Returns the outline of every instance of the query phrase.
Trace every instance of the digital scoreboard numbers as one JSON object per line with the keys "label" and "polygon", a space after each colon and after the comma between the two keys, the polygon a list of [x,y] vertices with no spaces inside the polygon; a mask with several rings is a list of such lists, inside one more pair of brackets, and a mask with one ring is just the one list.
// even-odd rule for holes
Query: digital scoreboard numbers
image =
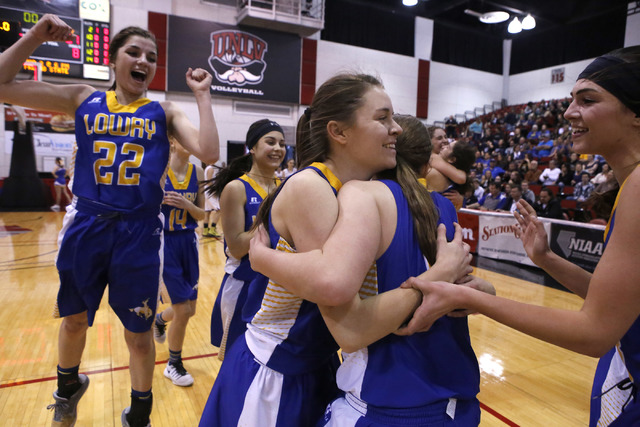
{"label": "digital scoreboard numbers", "polygon": [[[42,74],[67,77],[109,80],[109,68],[108,53],[110,38],[110,27],[108,22],[61,16],[64,21],[74,29],[75,36],[72,40],[64,42],[48,42],[38,47],[29,58],[42,64]],[[15,36],[16,30],[20,38],[33,27],[44,14],[42,13],[4,7],[0,7],[0,37],[6,36],[8,41]],[[6,46],[3,42],[0,46]]]}
{"label": "digital scoreboard numbers", "polygon": [[20,36],[20,23],[16,21],[10,21],[3,17],[0,17],[0,47],[6,46],[10,46],[18,40]]}

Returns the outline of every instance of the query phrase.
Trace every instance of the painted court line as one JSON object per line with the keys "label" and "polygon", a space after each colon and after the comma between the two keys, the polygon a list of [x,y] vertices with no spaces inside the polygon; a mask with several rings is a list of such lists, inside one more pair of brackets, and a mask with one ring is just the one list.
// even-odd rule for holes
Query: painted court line
{"label": "painted court line", "polygon": [[[29,380],[8,382],[4,384],[0,384],[0,389],[43,382],[57,380],[57,376],[53,376],[47,377]],[[480,402],[481,409],[487,412],[507,425],[511,427],[520,427],[520,426],[486,405]],[[83,371],[84,374],[89,375],[119,371],[129,369],[129,366],[122,366],[120,367],[110,368],[88,371]],[[217,352],[208,354],[185,357],[182,360],[191,360],[212,357],[218,356]],[[155,361],[155,365],[167,364],[168,360]]]}

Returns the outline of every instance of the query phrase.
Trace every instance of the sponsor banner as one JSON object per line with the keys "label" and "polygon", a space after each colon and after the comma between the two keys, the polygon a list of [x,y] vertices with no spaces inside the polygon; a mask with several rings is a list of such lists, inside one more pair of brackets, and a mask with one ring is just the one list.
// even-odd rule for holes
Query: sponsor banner
{"label": "sponsor banner", "polygon": [[[75,141],[75,127],[74,118],[65,114],[38,110],[24,109],[25,116],[25,120],[32,123],[32,130],[34,147],[36,156],[50,156],[71,157]],[[5,107],[5,141],[13,141],[15,125],[17,118],[16,112],[10,108]],[[13,143],[5,143],[5,154],[11,154]]]}
{"label": "sponsor banner", "polygon": [[[511,215],[503,216],[497,216],[481,215],[479,218],[479,232],[477,245],[478,249],[477,251],[478,255],[490,258],[513,261],[519,263],[534,266],[533,262],[529,259],[524,249],[521,241],[516,237],[515,233],[517,226],[517,221]],[[545,221],[544,225],[548,235],[549,233],[550,224]]]}
{"label": "sponsor banner", "polygon": [[582,227],[564,223],[553,223],[551,229],[551,238],[550,247],[553,252],[590,272],[593,272],[604,250],[604,231],[603,227]]}
{"label": "sponsor banner", "polygon": [[463,241],[470,245],[470,253],[477,253],[477,247],[479,224],[479,215],[471,214],[460,211],[458,214],[458,222],[462,229],[463,233]]}
{"label": "sponsor banner", "polygon": [[301,59],[301,38],[296,35],[249,27],[240,27],[170,15],[169,23],[167,74],[169,91],[191,92],[185,81],[185,73],[188,67],[207,69],[213,76],[211,91],[215,95],[293,103],[299,103]]}

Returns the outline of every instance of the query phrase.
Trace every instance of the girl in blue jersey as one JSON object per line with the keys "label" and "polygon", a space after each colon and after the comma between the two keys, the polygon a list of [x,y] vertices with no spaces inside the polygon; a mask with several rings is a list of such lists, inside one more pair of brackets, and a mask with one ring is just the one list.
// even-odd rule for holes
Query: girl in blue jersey
{"label": "girl in blue jersey", "polygon": [[15,81],[24,61],[44,42],[63,42],[73,37],[73,29],[56,16],[44,15],[22,38],[0,55],[0,99],[32,108],[56,111],[75,116],[77,148],[71,189],[75,197],[67,211],[59,238],[60,248],[56,262],[61,280],[55,315],[63,317],[58,342],[58,389],[54,393],[54,425],[74,425],[78,402],[88,387],[89,378],[78,371],[85,344],[87,328],[92,324],[105,288],[109,283],[109,303],[125,327],[125,339],[130,353],[131,405],[122,412],[121,423],[126,426],[148,426],[152,403],[151,391],[155,354],[151,329],[157,300],[162,254],[163,225],[160,210],[170,147],[167,135],[173,135],[190,152],[205,162],[214,163],[219,155],[219,142],[211,107],[210,84],[212,75],[201,69],[187,70],[186,80],[194,95],[198,106],[200,129],[194,127],[181,109],[171,102],[155,102],[143,97],[156,72],[157,46],[153,34],[138,27],[126,27],[110,40],[109,61],[115,77],[111,91],[102,92],[84,84],[56,85],[41,81]]}
{"label": "girl in blue jersey", "polygon": [[221,219],[224,231],[225,252],[227,256],[224,276],[213,308],[211,322],[211,343],[220,348],[218,356],[223,361],[226,350],[246,329],[246,325],[241,316],[243,307],[246,300],[249,284],[256,274],[251,268],[248,256],[249,242],[254,233],[250,231],[262,200],[281,182],[275,176],[275,172],[282,161],[286,152],[284,133],[279,124],[268,119],[263,119],[254,123],[249,127],[246,137],[246,145],[248,153],[230,162],[229,166],[220,170],[216,177],[209,184],[207,191],[220,199]]}
{"label": "girl in blue jersey", "polygon": [[67,188],[67,183],[66,179],[69,175],[67,170],[61,157],[56,157],[55,162],[55,166],[52,173],[55,179],[54,183],[54,187],[56,199],[56,203],[52,206],[51,205],[51,210],[58,212],[60,210],[62,199],[62,194],[65,194],[66,203],[70,203],[72,199],[69,191]]}
{"label": "girl in blue jersey", "polygon": [[[155,316],[153,333],[157,342],[162,343],[168,338],[169,359],[163,375],[168,378],[176,385],[184,387],[192,385],[194,381],[192,376],[185,369],[182,360],[182,350],[187,326],[190,318],[195,315],[198,292],[199,269],[198,238],[196,231],[199,222],[205,218],[203,190],[199,184],[205,177],[202,168],[189,162],[190,154],[173,138],[171,138],[173,150],[167,175],[162,210],[164,218],[164,261],[162,279],[169,297],[171,305]],[[168,321],[172,325],[166,330]]]}
{"label": "girl in blue jersey", "polygon": [[640,123],[640,46],[632,46],[598,57],[580,74],[571,94],[573,99],[564,116],[571,124],[574,151],[583,154],[601,154],[611,166],[620,188],[605,234],[605,249],[593,275],[552,252],[541,222],[537,220],[534,210],[524,201],[518,202],[520,214],[514,213],[522,229],[520,235],[527,252],[534,262],[575,293],[585,299],[582,309],[576,312],[530,305],[490,296],[451,285],[413,280],[411,284],[426,292],[424,318],[415,317],[409,325],[410,331],[426,327],[437,317],[461,306],[476,310],[500,322],[540,339],[586,355],[601,357],[594,384],[590,426],[634,426],[640,424],[640,405],[636,382],[640,376],[640,270],[633,267],[640,256],[640,222],[638,216],[640,203]]}
{"label": "girl in blue jersey", "polygon": [[[300,297],[305,288],[284,290],[269,282],[268,278],[259,275],[251,282],[244,311],[248,329],[229,349],[205,407],[200,426],[258,425],[263,426],[305,426],[314,424],[337,391],[334,378],[337,346],[327,330],[316,306]],[[259,222],[270,218],[274,246],[282,236],[280,246],[304,251],[320,247],[328,235],[337,217],[338,208],[335,195],[342,183],[352,179],[368,179],[376,172],[395,165],[395,141],[400,129],[393,120],[391,103],[378,80],[369,75],[338,75],[318,87],[311,106],[299,120],[296,143],[299,171],[287,179],[274,195],[265,198],[258,216]],[[326,299],[337,296],[319,291]]]}
{"label": "girl in blue jersey", "polygon": [[[346,288],[340,281],[323,288],[307,286],[304,276],[285,288],[268,277],[259,274],[251,283],[243,314],[248,323],[247,330],[229,349],[200,421],[202,426],[247,425],[276,426],[311,426],[319,420],[327,404],[337,396],[335,377],[337,344],[327,329],[317,305],[310,301],[334,306],[351,299],[356,292]],[[264,201],[257,219],[269,229],[269,246],[285,252],[306,251],[321,247],[337,219],[338,209],[336,195],[343,183],[355,179],[368,179],[377,172],[395,166],[395,143],[401,129],[394,120],[391,102],[378,80],[370,75],[346,74],[333,77],[319,88],[310,107],[299,120],[297,134],[298,172],[288,178],[278,190]],[[417,303],[409,300],[412,308]]]}
{"label": "girl in blue jersey", "polygon": [[[475,397],[479,390],[479,369],[470,341],[466,318],[444,318],[430,332],[407,337],[392,335],[411,314],[420,300],[420,295],[399,287],[406,278],[424,273],[426,278],[444,278],[437,271],[441,264],[435,257],[451,262],[444,237],[444,227],[440,227],[437,246],[435,223],[440,222],[453,231],[456,216],[452,203],[437,193],[430,194],[418,179],[418,174],[428,163],[431,148],[427,130],[417,118],[397,115],[396,121],[403,127],[403,134],[397,138],[397,168],[377,174],[380,180],[366,182],[352,181],[344,186],[338,196],[340,208],[338,221],[322,249],[306,253],[286,254],[257,245],[261,234],[252,242],[251,257],[259,270],[267,272],[285,286],[302,276],[309,286],[326,289],[336,282],[353,292],[351,300],[341,305],[319,307],[329,329],[342,348],[344,360],[337,373],[337,382],[344,395],[332,403],[326,411],[323,425],[340,426],[375,426],[398,425],[415,426],[478,425],[480,417],[479,403]],[[466,284],[492,291],[490,285],[475,278],[465,277]],[[463,267],[454,272],[453,280],[466,276],[468,270]],[[462,248],[460,227],[456,226],[458,249]],[[433,267],[428,271],[424,256]],[[372,274],[370,267],[373,262],[375,268]]]}

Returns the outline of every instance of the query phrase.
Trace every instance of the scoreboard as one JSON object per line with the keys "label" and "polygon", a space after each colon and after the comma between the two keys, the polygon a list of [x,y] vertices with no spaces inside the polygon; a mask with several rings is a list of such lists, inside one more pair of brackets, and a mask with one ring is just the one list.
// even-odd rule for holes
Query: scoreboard
{"label": "scoreboard", "polygon": [[[36,49],[29,59],[38,62],[42,65],[42,75],[70,77],[103,80],[109,80],[110,75],[108,54],[109,44],[111,36],[110,31],[108,1],[106,15],[94,13],[89,15],[92,19],[80,18],[81,9],[76,17],[72,17],[59,15],[61,19],[74,29],[75,36],[74,40],[63,42],[47,42]],[[9,45],[30,30],[46,12],[20,9],[2,6],[8,2],[0,1],[0,49]],[[88,3],[97,4],[101,2],[89,2],[83,0],[79,2],[84,6]]]}

